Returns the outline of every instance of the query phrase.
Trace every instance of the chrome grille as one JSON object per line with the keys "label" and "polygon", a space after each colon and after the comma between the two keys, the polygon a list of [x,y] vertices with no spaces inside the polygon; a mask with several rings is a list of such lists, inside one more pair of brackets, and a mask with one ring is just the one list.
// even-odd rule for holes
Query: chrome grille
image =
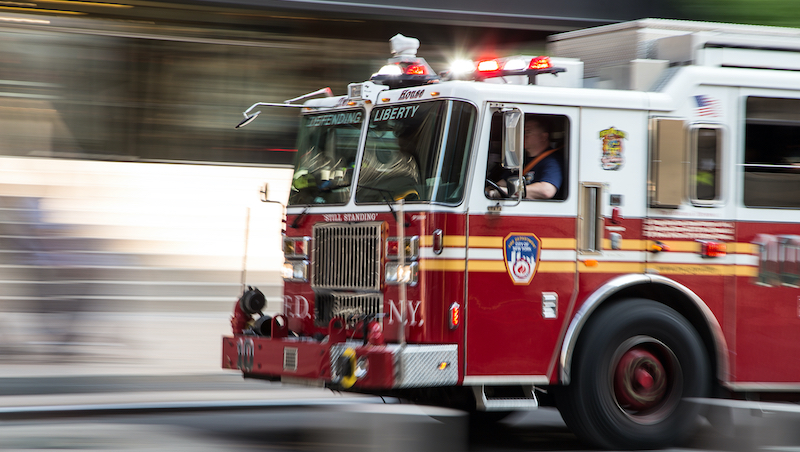
{"label": "chrome grille", "polygon": [[355,324],[358,319],[371,314],[379,314],[383,313],[383,298],[381,294],[360,294],[338,293],[328,293],[326,294],[316,294],[315,299],[315,318],[318,326],[327,326],[331,319],[338,317],[344,318],[351,326]]}
{"label": "chrome grille", "polygon": [[381,246],[383,242],[384,222],[369,222],[353,224],[329,223],[315,225],[313,229],[312,286],[316,289],[339,290],[379,290],[381,282]]}

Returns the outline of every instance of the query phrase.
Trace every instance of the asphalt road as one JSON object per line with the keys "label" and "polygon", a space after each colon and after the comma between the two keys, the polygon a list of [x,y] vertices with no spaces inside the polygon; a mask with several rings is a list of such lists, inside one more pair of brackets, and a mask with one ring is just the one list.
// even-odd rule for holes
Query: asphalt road
{"label": "asphalt road", "polygon": [[[0,378],[0,450],[25,451],[85,450],[118,451],[411,451],[415,452],[436,451],[588,451],[568,430],[555,410],[545,408],[532,412],[515,414],[493,427],[469,431],[464,413],[451,410],[424,408],[372,397],[352,397],[318,389],[289,387],[272,383],[243,381],[236,374],[180,376],[117,376],[14,378]],[[739,410],[735,428],[726,436],[704,424],[691,444],[676,451],[800,451],[800,438],[797,433],[798,417],[769,411]]]}

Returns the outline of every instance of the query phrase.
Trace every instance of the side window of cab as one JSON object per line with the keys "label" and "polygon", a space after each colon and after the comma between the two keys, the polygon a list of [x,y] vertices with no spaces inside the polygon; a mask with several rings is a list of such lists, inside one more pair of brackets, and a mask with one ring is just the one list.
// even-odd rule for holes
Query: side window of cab
{"label": "side window of cab", "polygon": [[[561,115],[527,113],[525,117],[524,148],[524,160],[522,164],[522,175],[524,182],[524,200],[552,200],[561,201],[567,198],[568,153],[567,140],[569,136],[569,120],[567,116]],[[502,166],[503,128],[502,111],[493,114],[490,135],[490,145],[486,176],[488,181],[486,193],[487,197],[495,199],[516,198],[515,187],[523,187],[519,182],[519,173]]]}

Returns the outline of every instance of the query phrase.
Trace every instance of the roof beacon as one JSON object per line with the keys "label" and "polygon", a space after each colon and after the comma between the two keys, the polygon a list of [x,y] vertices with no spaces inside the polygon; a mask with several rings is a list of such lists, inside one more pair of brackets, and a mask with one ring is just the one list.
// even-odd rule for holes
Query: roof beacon
{"label": "roof beacon", "polygon": [[369,79],[376,83],[387,85],[392,89],[423,85],[439,82],[439,78],[424,59],[416,56],[419,45],[419,39],[407,37],[397,33],[390,41],[393,57],[387,60],[387,64]]}
{"label": "roof beacon", "polygon": [[471,80],[484,81],[488,79],[496,79],[501,80],[505,83],[524,84],[536,84],[536,75],[548,73],[556,75],[567,70],[564,68],[554,67],[549,57],[543,56],[534,56],[536,57],[518,55],[510,57],[487,59],[472,62],[461,60],[454,62],[450,69],[442,74],[442,80]]}
{"label": "roof beacon", "polygon": [[476,70],[473,77],[477,80],[484,80],[488,78],[515,76],[528,76],[528,84],[535,84],[536,75],[548,73],[554,75],[567,71],[563,68],[553,67],[550,58],[545,56],[530,57],[528,56],[515,56],[500,59],[482,60],[476,66]]}

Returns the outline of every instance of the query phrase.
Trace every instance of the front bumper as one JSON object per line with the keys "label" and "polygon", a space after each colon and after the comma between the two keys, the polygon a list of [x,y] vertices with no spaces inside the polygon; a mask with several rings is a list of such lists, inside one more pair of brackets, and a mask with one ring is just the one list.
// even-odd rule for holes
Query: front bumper
{"label": "front bumper", "polygon": [[232,337],[222,337],[222,367],[226,369],[238,369],[248,376],[292,380],[300,379],[324,384],[328,386],[369,390],[451,386],[458,383],[458,352],[456,344],[411,344],[363,345],[363,341],[349,341],[334,343],[319,342],[300,338],[272,338],[256,336],[237,335]]}

